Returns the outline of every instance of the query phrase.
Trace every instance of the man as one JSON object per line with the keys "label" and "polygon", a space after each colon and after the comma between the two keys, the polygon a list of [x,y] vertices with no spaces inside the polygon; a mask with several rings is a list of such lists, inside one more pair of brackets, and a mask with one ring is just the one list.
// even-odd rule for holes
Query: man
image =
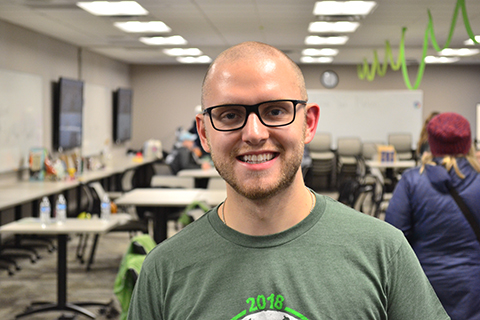
{"label": "man", "polygon": [[331,199],[314,193],[305,187],[300,168],[304,147],[314,136],[320,112],[318,105],[308,102],[303,77],[298,67],[283,52],[262,43],[246,42],[233,47],[220,54],[207,72],[203,85],[202,98],[203,114],[197,116],[198,132],[205,150],[210,153],[215,166],[227,183],[227,198],[223,203],[173,237],[153,249],[144,262],[130,305],[129,318],[143,320],[228,319],[300,319],[304,320],[335,319],[448,319],[409,245],[399,231],[381,221],[357,212]]}

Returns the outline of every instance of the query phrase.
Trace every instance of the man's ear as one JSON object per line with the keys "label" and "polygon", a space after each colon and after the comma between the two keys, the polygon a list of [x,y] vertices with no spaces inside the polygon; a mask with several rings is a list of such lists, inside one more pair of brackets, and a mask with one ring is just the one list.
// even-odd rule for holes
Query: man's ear
{"label": "man's ear", "polygon": [[195,119],[196,121],[197,131],[197,135],[198,133],[203,148],[207,153],[211,153],[207,140],[205,124],[204,117],[206,117],[202,114],[197,114]]}
{"label": "man's ear", "polygon": [[316,104],[312,103],[307,105],[305,109],[306,115],[305,136],[305,144],[309,143],[313,138],[315,135],[318,123],[320,116],[320,107]]}

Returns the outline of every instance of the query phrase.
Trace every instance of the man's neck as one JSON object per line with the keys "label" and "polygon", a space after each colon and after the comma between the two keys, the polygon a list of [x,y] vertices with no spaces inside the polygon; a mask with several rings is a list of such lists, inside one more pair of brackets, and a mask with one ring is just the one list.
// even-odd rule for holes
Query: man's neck
{"label": "man's neck", "polygon": [[250,235],[267,235],[277,233],[290,228],[302,221],[310,212],[315,201],[311,193],[305,186],[302,177],[296,178],[292,184],[286,189],[267,199],[253,200],[248,199],[239,194],[227,185],[227,200],[219,209],[219,216],[226,225],[242,233]]}

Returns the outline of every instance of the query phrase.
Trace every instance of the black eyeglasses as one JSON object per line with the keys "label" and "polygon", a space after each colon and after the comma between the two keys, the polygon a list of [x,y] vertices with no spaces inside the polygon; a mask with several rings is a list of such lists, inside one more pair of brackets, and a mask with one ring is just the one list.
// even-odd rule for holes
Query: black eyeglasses
{"label": "black eyeglasses", "polygon": [[307,101],[301,100],[272,100],[253,105],[229,104],[215,106],[207,108],[203,111],[203,114],[208,114],[210,118],[213,128],[219,131],[232,131],[242,129],[246,124],[250,113],[253,112],[257,115],[263,125],[270,127],[275,127],[286,126],[294,122],[296,113],[296,105],[306,105]]}

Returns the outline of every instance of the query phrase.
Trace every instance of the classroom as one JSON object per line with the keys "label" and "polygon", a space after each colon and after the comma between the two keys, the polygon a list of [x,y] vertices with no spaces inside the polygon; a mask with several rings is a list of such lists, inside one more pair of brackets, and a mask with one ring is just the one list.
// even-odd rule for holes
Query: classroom
{"label": "classroom", "polygon": [[[170,152],[177,139],[176,133],[179,128],[189,129],[195,117],[195,109],[200,103],[201,85],[209,63],[184,64],[153,58],[149,54],[157,48],[122,47],[120,38],[114,32],[110,38],[111,46],[87,40],[95,32],[93,26],[76,32],[83,33],[75,43],[67,41],[61,30],[54,36],[54,29],[62,28],[48,21],[48,9],[32,5],[28,10],[39,10],[37,18],[50,33],[37,31],[35,19],[27,23],[15,7],[0,3],[0,163],[0,190],[5,190],[19,181],[28,181],[28,151],[32,148],[44,148],[56,155],[58,150],[54,150],[54,85],[62,78],[81,80],[84,85],[84,101],[83,130],[83,156],[98,156],[108,148],[111,158],[132,159],[127,154],[127,150],[142,151],[147,140],[160,141],[163,151]],[[413,137],[412,148],[416,145],[423,121],[432,112],[457,112],[470,121],[473,139],[479,144],[480,120],[480,54],[451,64],[426,64],[420,85],[413,91],[407,87],[401,70],[394,71],[389,67],[384,75],[369,81],[359,79],[357,67],[363,60],[323,63],[298,63],[304,75],[311,102],[324,103],[325,116],[321,113],[317,133],[328,132],[333,135],[332,149],[336,148],[337,137],[352,136],[359,132],[362,140],[386,143],[388,134],[410,129]],[[263,10],[270,10],[263,1],[257,0],[259,13],[264,18],[265,32],[250,31],[246,23],[235,22],[238,29],[245,26],[245,34],[238,35],[224,26],[228,23],[214,15],[213,5],[219,5],[218,11],[236,11],[226,3],[221,6],[213,1],[166,1],[156,9],[156,19],[174,21],[184,5],[191,20],[202,20],[198,32],[193,32],[180,24],[171,25],[173,31],[199,39],[181,47],[198,46],[206,52],[218,53],[237,42],[249,40],[262,41],[278,46],[298,62],[301,49],[306,48],[302,39],[293,44],[285,42],[267,27],[268,21]],[[418,60],[422,54],[421,42],[428,20],[427,9],[431,9],[434,18],[448,20],[444,22],[436,21],[436,35],[441,45],[446,40],[456,0],[442,0],[441,9],[433,10],[438,1],[422,0],[412,7],[415,13],[405,14],[405,25],[390,24],[385,28],[394,30],[398,37],[390,40],[371,24],[367,29],[382,40],[374,44],[357,42],[346,50],[359,52],[370,59],[376,49],[383,60],[383,42],[391,40],[396,57],[402,27],[410,27],[418,40],[407,45],[408,75],[413,84],[420,68]],[[131,137],[117,143],[112,135],[113,93],[120,88],[132,89]],[[292,1],[281,1],[279,14],[296,10],[304,16],[307,10],[311,20],[317,19],[311,13],[315,1]],[[465,0],[472,31],[480,36],[480,4],[472,0]],[[352,117],[335,116],[334,120],[328,118],[330,105],[325,101],[347,105],[353,113]],[[0,226],[18,219],[19,212],[12,205],[0,209]],[[322,84],[321,76],[326,71],[334,71],[340,81],[331,90]],[[13,111],[8,102],[15,102],[16,95],[31,99],[34,110],[24,105]],[[456,42],[469,39],[459,15],[454,38]],[[73,1],[57,1],[58,10],[73,10],[72,17],[79,15],[78,8],[72,9]],[[359,112],[358,103],[362,99],[373,102],[368,112]],[[396,102],[404,100],[414,104],[403,115]],[[137,53],[135,60],[121,59],[123,50]],[[22,157],[18,158],[16,143],[23,144]],[[27,203],[21,203],[24,213],[35,207]],[[205,15],[212,14],[212,20],[203,21],[200,12]],[[385,1],[378,1],[377,13],[385,5]],[[399,8],[400,0],[394,0],[392,8]],[[364,124],[372,118],[376,126]],[[211,29],[208,34],[200,34],[204,29]],[[279,29],[278,33],[285,32],[290,37],[288,30]],[[103,20],[102,25],[110,24],[111,20]],[[11,22],[17,17],[22,24]],[[399,98],[388,105],[393,96]],[[164,17],[159,14],[163,9],[166,13]],[[143,163],[139,162],[133,166],[140,167]],[[298,23],[292,17],[291,24]],[[12,277],[21,275],[21,270]],[[81,18],[74,22],[82,23]]]}

